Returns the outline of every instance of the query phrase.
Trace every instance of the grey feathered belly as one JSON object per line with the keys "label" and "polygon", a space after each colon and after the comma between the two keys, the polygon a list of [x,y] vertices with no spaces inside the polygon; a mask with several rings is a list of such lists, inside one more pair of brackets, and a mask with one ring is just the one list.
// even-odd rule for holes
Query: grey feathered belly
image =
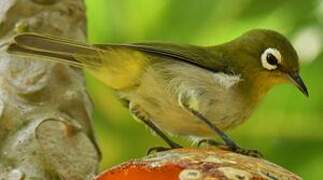
{"label": "grey feathered belly", "polygon": [[154,123],[163,130],[172,134],[198,136],[210,136],[214,135],[207,125],[198,119],[187,110],[180,106],[178,97],[183,94],[188,96],[190,105],[192,105],[215,125],[224,130],[239,124],[249,116],[251,110],[237,91],[234,90],[234,85],[240,81],[240,77],[230,77],[224,74],[216,74],[188,64],[175,62],[177,63],[160,63],[150,67],[146,71],[143,75],[139,86],[135,89],[121,92],[121,96],[133,103],[140,106]]}

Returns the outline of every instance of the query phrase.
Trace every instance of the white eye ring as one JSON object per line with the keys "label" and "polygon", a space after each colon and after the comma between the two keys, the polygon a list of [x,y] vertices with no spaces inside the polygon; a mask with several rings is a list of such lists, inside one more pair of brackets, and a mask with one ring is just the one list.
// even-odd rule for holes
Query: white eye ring
{"label": "white eye ring", "polygon": [[[279,63],[280,65],[281,61],[281,56],[280,52],[276,49],[272,48],[268,48],[262,53],[261,58],[261,62],[263,67],[268,70],[273,70],[277,69]],[[269,59],[267,58],[270,56],[274,56],[277,61],[277,63],[275,64],[271,64],[273,63],[269,62]]]}

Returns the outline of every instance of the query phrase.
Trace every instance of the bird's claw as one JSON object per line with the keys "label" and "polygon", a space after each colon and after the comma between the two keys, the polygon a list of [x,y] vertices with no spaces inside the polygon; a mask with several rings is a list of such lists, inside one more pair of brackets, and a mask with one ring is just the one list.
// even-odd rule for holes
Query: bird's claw
{"label": "bird's claw", "polygon": [[205,144],[218,147],[225,145],[224,144],[219,142],[212,139],[203,139],[199,141],[197,145],[199,147],[203,145],[204,144]]}
{"label": "bird's claw", "polygon": [[257,150],[244,149],[239,147],[238,149],[237,147],[234,151],[234,152],[245,155],[252,157],[258,158],[262,158],[264,157],[262,153]]}
{"label": "bird's claw", "polygon": [[257,158],[263,158],[263,154],[256,150],[251,150],[242,148],[236,145],[232,146],[227,145],[219,142],[212,139],[202,139],[202,140],[198,142],[198,147],[205,143],[212,146],[216,146],[218,148],[223,150],[230,151],[244,155]]}
{"label": "bird's claw", "polygon": [[154,152],[158,152],[169,151],[169,150],[183,148],[182,146],[175,143],[174,143],[170,146],[172,147],[164,147],[160,146],[154,147],[148,149],[147,154],[148,155]]}
{"label": "bird's claw", "polygon": [[154,152],[159,152],[171,150],[173,148],[165,147],[157,146],[159,147],[153,147],[148,149],[147,154],[148,155]]}

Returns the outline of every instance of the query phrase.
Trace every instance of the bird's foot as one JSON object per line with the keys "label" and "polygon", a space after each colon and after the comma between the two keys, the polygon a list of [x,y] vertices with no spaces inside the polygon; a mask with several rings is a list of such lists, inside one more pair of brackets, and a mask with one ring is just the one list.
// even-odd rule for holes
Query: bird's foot
{"label": "bird's foot", "polygon": [[219,147],[217,148],[230,151],[244,155],[253,157],[258,158],[263,158],[263,154],[256,150],[251,150],[242,148],[237,145],[233,144],[234,145],[227,145],[223,143],[216,141],[212,139],[202,139],[202,140],[198,142],[198,146],[200,146],[205,143],[209,145]]}
{"label": "bird's foot", "polygon": [[215,140],[211,139],[203,139],[199,141],[197,145],[199,147],[203,145],[204,144],[205,144],[218,147],[225,146],[224,144]]}
{"label": "bird's foot", "polygon": [[167,151],[175,149],[183,148],[181,145],[174,143],[169,147],[164,147],[160,146],[149,148],[147,152],[148,155],[154,152],[160,152]]}
{"label": "bird's foot", "polygon": [[168,151],[173,149],[175,148],[167,147],[157,146],[159,147],[153,147],[148,149],[147,154],[148,155],[153,153],[154,152],[159,152]]}
{"label": "bird's foot", "polygon": [[237,153],[253,157],[258,158],[262,158],[264,157],[262,153],[257,150],[244,149],[244,148],[239,147],[234,150],[233,151]]}

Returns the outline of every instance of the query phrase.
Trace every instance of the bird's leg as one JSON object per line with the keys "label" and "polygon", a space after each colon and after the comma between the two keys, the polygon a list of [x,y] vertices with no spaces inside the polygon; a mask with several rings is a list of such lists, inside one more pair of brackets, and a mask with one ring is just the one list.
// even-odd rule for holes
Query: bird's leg
{"label": "bird's leg", "polygon": [[213,140],[208,139],[200,141],[199,144],[206,142],[212,145],[215,145],[223,149],[227,149],[234,152],[250,156],[254,157],[258,157],[260,158],[264,156],[259,152],[256,150],[250,150],[244,149],[237,145],[232,139],[216,126],[213,124],[205,117],[198,111],[193,108],[195,107],[190,106],[189,101],[188,99],[185,99],[185,96],[180,96],[179,99],[180,106],[184,107],[184,108],[190,112],[200,120],[204,122],[207,126],[219,135],[224,142],[224,144],[218,142]]}
{"label": "bird's leg", "polygon": [[215,141],[211,140],[202,140],[202,142],[204,141],[213,145],[219,146],[220,148],[227,149],[231,150],[231,151],[246,155],[254,157],[258,157],[260,158],[264,156],[259,152],[256,150],[250,150],[242,148],[238,145],[227,135],[221,130],[213,124],[200,113],[199,112],[192,109],[187,109],[193,114],[209,126],[209,128],[210,128],[219,135],[224,142],[224,145]]}
{"label": "bird's leg", "polygon": [[129,108],[135,118],[143,122],[144,123],[159,136],[170,146],[168,147],[155,147],[151,148],[148,150],[148,154],[149,154],[154,151],[161,152],[159,151],[164,151],[172,149],[182,148],[182,146],[174,142],[166,135],[152,122],[147,113],[141,109],[138,105],[133,105],[131,102],[129,105]]}

